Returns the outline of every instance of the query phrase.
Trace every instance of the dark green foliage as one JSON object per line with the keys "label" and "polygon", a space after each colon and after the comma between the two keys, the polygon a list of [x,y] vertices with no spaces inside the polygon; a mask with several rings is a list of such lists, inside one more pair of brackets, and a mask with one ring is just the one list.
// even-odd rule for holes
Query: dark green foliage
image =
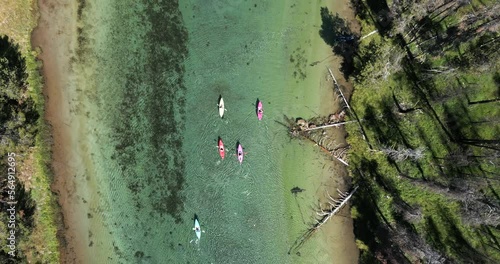
{"label": "dark green foliage", "polygon": [[24,68],[26,68],[24,59],[22,57],[18,46],[10,42],[9,38],[6,36],[2,36],[0,39],[0,84],[3,89],[0,90],[0,94],[4,97],[8,97],[10,99],[18,99],[19,95],[18,90],[25,87],[25,83],[27,75]]}
{"label": "dark green foliage", "polygon": [[27,95],[26,86],[26,81],[27,77],[25,61],[20,52],[18,46],[10,42],[9,38],[5,36],[0,38],[0,125],[0,156],[6,154],[5,146],[21,143],[31,146],[34,144],[34,133],[36,132],[35,123],[39,116],[34,106],[33,100]]}
{"label": "dark green foliage", "polygon": [[[6,209],[10,206],[5,201],[11,201],[8,192],[13,190],[8,189],[7,166],[7,153],[12,152],[16,153],[16,169],[19,169],[19,164],[23,159],[23,153],[27,153],[29,148],[34,146],[35,136],[37,132],[37,123],[39,115],[35,108],[34,102],[27,92],[27,79],[26,64],[24,59],[19,50],[19,47],[11,42],[8,37],[4,36],[0,38],[0,158],[0,171],[3,171],[0,180],[0,218],[7,219]],[[15,186],[16,216],[16,242],[18,243],[27,239],[28,233],[34,225],[33,219],[36,207],[34,202],[31,198],[31,193],[25,190],[23,185],[17,178],[19,172],[16,171],[14,184]],[[16,248],[16,258],[11,258],[5,251],[5,246],[0,253],[0,263],[19,263],[22,257]]]}
{"label": "dark green foliage", "polygon": [[374,22],[380,34],[385,35],[392,27],[392,15],[390,11],[388,6],[387,1],[375,0],[366,0],[367,6],[370,10],[369,14],[371,14],[371,18]]}
{"label": "dark green foliage", "polygon": [[18,46],[10,42],[7,36],[0,37],[0,132],[0,154],[2,155],[6,153],[5,147],[11,143],[16,144],[21,143],[27,146],[33,146],[34,134],[36,131],[35,124],[38,119],[39,115],[35,108],[34,103],[30,96],[27,94],[26,83],[27,78],[25,61],[20,52]]}

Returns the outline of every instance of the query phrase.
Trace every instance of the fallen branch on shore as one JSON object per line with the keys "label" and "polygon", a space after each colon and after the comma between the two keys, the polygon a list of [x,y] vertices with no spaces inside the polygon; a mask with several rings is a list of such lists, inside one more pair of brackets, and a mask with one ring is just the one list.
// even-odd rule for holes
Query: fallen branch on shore
{"label": "fallen branch on shore", "polygon": [[349,147],[350,146],[346,147],[340,149],[342,151],[338,152],[337,152],[339,149],[336,149],[331,151],[324,147],[320,144],[311,139],[311,138],[305,136],[303,137],[312,142],[321,149],[325,152],[337,159],[340,162],[347,166],[349,166],[349,164],[340,157],[341,154],[342,156],[345,152]]}
{"label": "fallen branch on shore", "polygon": [[319,126],[314,127],[305,129],[304,131],[308,131],[320,129],[331,127],[338,127],[345,124],[356,122],[357,121],[344,121],[346,122],[342,122],[330,124]]}
{"label": "fallen branch on shore", "polygon": [[347,204],[349,200],[357,190],[359,186],[355,186],[350,192],[343,192],[337,189],[339,198],[335,199],[330,195],[328,193],[328,199],[327,206],[324,210],[320,207],[316,213],[320,218],[316,220],[314,224],[301,236],[299,237],[289,249],[288,254],[299,249],[314,233],[330,219],[334,216],[339,213],[342,208]]}
{"label": "fallen branch on shore", "polygon": [[[328,136],[324,136],[323,137],[324,133],[318,134],[310,131],[331,127],[338,127],[348,123],[356,122],[355,121],[339,122],[344,119],[345,114],[342,110],[339,114],[331,114],[328,118],[327,122],[322,125],[317,126],[313,123],[308,123],[306,120],[298,118],[294,123],[291,118],[284,117],[286,118],[290,128],[290,135],[293,137],[302,137],[310,141],[316,145],[321,149],[327,153],[332,156],[344,165],[349,166],[349,164],[345,160],[341,158],[349,147],[350,146],[342,147],[340,152],[338,148],[332,150],[328,148],[329,143],[332,143]],[[320,135],[319,140],[316,136]],[[316,137],[316,140],[312,139]],[[327,142],[325,146],[325,142]]]}
{"label": "fallen branch on shore", "polygon": [[361,37],[360,40],[360,41],[378,32],[378,30],[375,30],[371,32],[366,35]]}
{"label": "fallen branch on shore", "polygon": [[[330,68],[327,67],[328,70],[334,82],[334,87],[338,89],[337,90],[342,98],[346,106],[353,115],[353,116],[357,121],[361,132],[363,136],[363,139],[368,142],[367,140],[368,138],[365,133],[363,128],[361,124],[361,121],[357,116],[354,110],[352,109],[351,108],[346,99],[339,85]],[[369,145],[371,144],[369,143],[368,143]]]}
{"label": "fallen branch on shore", "polygon": [[350,106],[347,101],[336,79],[333,74],[333,73],[330,68],[327,67],[328,70],[330,74],[330,76],[333,78],[335,89],[336,87],[339,93],[343,99],[344,103],[345,103],[347,108],[350,110]]}

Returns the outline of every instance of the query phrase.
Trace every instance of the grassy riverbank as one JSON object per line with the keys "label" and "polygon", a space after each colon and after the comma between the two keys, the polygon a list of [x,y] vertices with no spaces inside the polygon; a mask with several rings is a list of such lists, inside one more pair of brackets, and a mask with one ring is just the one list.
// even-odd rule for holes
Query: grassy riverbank
{"label": "grassy riverbank", "polygon": [[[500,124],[500,96],[499,91],[500,79],[498,2],[492,1],[472,1],[468,4],[425,1],[403,5],[395,1],[376,3],[361,0],[352,2],[362,27],[361,37],[375,31],[379,32],[366,38],[355,37],[347,52],[353,54],[351,62],[344,63],[344,73],[354,84],[351,119],[359,118],[361,126],[349,126],[350,159],[353,178],[361,187],[353,202],[353,214],[358,247],[362,250],[360,260],[364,263],[377,260],[382,262],[405,263],[426,260],[441,263],[446,261],[487,263],[500,261],[499,231],[497,227],[500,222],[499,184]],[[334,46],[341,47],[343,43],[337,42]]]}
{"label": "grassy riverbank", "polygon": [[[16,244],[15,259],[10,258],[7,248],[2,247],[2,259],[26,262],[55,263],[59,262],[58,241],[56,237],[58,208],[55,197],[50,189],[51,179],[51,143],[50,128],[44,121],[43,79],[39,71],[42,65],[36,60],[37,52],[32,51],[30,42],[31,32],[36,25],[37,16],[36,7],[36,1],[29,0],[19,1],[9,0],[4,2],[0,8],[0,16],[4,19],[0,26],[0,33],[3,37],[2,62],[2,72],[9,76],[11,72],[17,78],[5,78],[2,94],[2,120],[6,125],[2,131],[2,157],[6,157],[6,153],[13,151],[16,155],[16,200],[18,204],[16,211]],[[1,219],[7,219],[3,209]],[[6,159],[2,158],[2,168]],[[7,186],[2,184],[2,188]],[[6,241],[2,236],[2,241]]]}

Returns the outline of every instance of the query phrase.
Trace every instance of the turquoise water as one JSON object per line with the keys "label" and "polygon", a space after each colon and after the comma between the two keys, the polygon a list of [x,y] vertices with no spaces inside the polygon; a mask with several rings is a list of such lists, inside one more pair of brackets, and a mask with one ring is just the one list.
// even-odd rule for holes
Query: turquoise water
{"label": "turquoise water", "polygon": [[[171,1],[96,1],[81,1],[79,12],[79,31],[78,46],[73,59],[77,97],[73,110],[81,121],[82,130],[80,143],[88,156],[82,176],[97,184],[88,219],[96,229],[108,231],[107,235],[90,231],[90,250],[95,253],[89,263],[289,263],[296,261],[287,251],[298,233],[290,229],[301,216],[289,214],[287,199],[293,199],[286,183],[302,176],[304,171],[299,170],[283,176],[282,164],[292,152],[298,160],[312,154],[298,154],[303,148],[296,143],[290,143],[286,129],[278,122],[283,122],[283,115],[313,115],[319,107],[318,87],[311,87],[311,72],[308,59],[315,52],[308,35],[317,33],[319,16],[312,19],[310,13],[319,14],[320,1],[181,1],[178,5]],[[204,232],[200,241],[196,241],[192,227],[195,214],[199,219]],[[227,151],[226,160],[220,160],[216,147],[218,136],[224,140]],[[217,101],[221,94],[225,99],[227,111],[223,120],[218,116]],[[255,104],[258,98],[264,103],[264,119],[258,122],[255,113]],[[247,153],[241,166],[234,155],[239,141]]]}

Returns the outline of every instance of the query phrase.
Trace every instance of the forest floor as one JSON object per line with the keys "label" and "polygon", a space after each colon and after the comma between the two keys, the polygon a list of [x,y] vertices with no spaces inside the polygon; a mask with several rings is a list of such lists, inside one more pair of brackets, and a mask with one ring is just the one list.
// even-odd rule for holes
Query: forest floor
{"label": "forest floor", "polygon": [[[383,1],[353,0],[352,4],[362,27],[360,35],[346,41],[332,41],[331,46],[344,56],[343,73],[355,86],[347,120],[357,120],[361,126],[345,126],[349,134],[348,141],[351,146],[348,157],[353,178],[360,187],[353,200],[352,214],[355,221],[355,231],[358,246],[361,250],[360,262],[366,263],[376,260],[386,263],[413,263],[425,260],[429,263],[459,262],[478,263],[498,263],[500,259],[500,229],[499,165],[500,157],[500,71],[499,49],[500,4],[495,1],[422,1],[401,6],[400,1]],[[350,36],[349,28],[336,32],[336,38]],[[377,34],[361,38],[376,30]]]}

